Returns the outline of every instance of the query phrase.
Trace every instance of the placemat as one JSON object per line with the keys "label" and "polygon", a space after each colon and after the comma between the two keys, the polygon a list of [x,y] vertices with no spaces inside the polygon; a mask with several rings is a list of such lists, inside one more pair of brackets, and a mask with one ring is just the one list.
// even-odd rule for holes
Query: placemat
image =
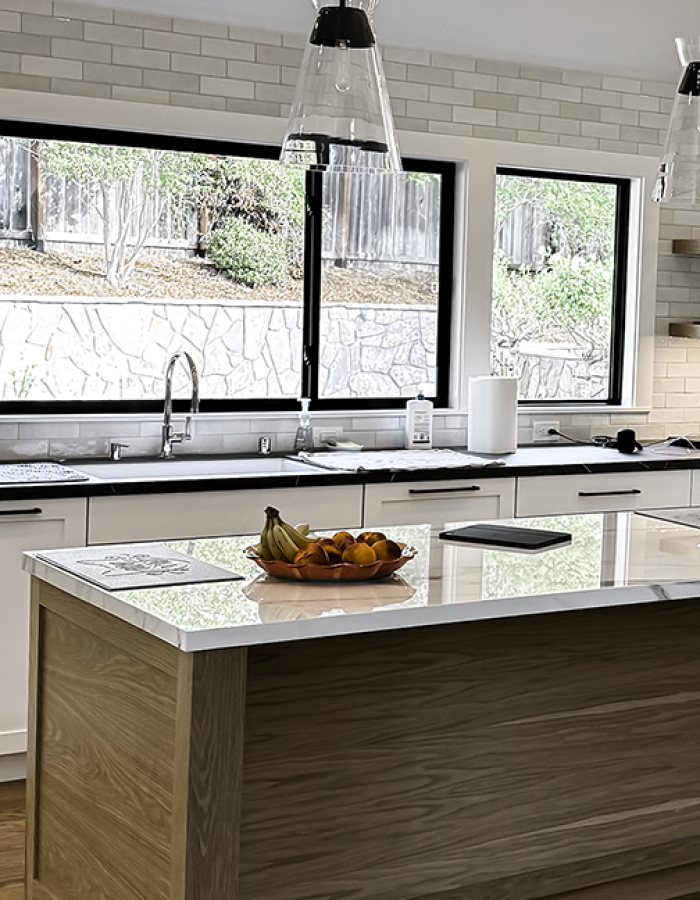
{"label": "placemat", "polygon": [[178,585],[239,580],[244,576],[200,560],[162,544],[125,544],[117,545],[37,552],[35,557],[65,570],[110,591],[168,587]]}

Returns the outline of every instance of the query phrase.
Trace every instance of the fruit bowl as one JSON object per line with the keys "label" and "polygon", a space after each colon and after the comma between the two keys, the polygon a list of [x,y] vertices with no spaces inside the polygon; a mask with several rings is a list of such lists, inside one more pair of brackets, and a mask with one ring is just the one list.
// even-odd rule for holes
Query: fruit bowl
{"label": "fruit bowl", "polygon": [[352,582],[377,580],[389,576],[416,556],[417,551],[414,547],[402,546],[402,556],[394,560],[380,560],[366,565],[344,562],[324,565],[312,563],[296,564],[279,560],[266,561],[250,546],[246,551],[246,556],[256,562],[259,567],[272,576],[286,580],[303,581]]}

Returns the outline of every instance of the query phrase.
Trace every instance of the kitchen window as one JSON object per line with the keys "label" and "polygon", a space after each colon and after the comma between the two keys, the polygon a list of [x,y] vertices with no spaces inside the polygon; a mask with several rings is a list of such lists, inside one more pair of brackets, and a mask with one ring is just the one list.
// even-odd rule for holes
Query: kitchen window
{"label": "kitchen window", "polygon": [[278,164],[276,147],[72,127],[0,122],[0,338],[1,408],[3,413],[151,412],[162,408],[165,364],[177,349],[190,351],[200,370],[203,411],[297,410],[300,393],[310,395],[316,408],[402,407],[420,388],[442,405],[447,403],[454,196],[454,166],[407,159],[403,176],[305,174]]}
{"label": "kitchen window", "polygon": [[622,388],[622,361],[625,321],[627,254],[629,235],[630,183],[628,179],[498,167],[496,176],[492,304],[491,309],[491,366],[495,373],[518,377],[520,404],[595,403],[620,404]]}

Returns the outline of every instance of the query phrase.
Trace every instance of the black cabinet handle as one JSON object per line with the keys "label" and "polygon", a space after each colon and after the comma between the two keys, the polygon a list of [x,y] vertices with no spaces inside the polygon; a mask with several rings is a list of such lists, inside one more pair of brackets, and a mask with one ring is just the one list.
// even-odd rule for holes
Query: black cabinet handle
{"label": "black cabinet handle", "polygon": [[581,491],[577,494],[581,497],[593,497],[612,496],[635,495],[639,495],[643,492],[639,489],[630,489],[628,490],[607,491],[593,492],[585,492]]}
{"label": "black cabinet handle", "polygon": [[42,509],[38,507],[26,509],[0,510],[0,516],[8,516],[31,515],[39,515],[43,513]]}
{"label": "black cabinet handle", "polygon": [[481,490],[481,486],[477,485],[463,487],[451,488],[421,489],[409,489],[408,493],[412,495],[439,494],[453,493],[470,492],[476,492]]}

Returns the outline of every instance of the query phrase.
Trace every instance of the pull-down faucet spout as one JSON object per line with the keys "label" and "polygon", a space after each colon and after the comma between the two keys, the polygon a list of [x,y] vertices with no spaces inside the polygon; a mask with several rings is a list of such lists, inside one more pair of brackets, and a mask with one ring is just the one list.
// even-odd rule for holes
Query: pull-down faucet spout
{"label": "pull-down faucet spout", "polygon": [[[187,351],[182,350],[175,353],[169,361],[165,375],[165,391],[164,414],[162,432],[161,450],[160,454],[161,458],[173,458],[173,444],[191,440],[191,416],[199,412],[199,376],[193,359]],[[173,432],[172,425],[172,384],[175,365],[180,358],[188,365],[192,388],[192,392],[190,408],[190,413],[185,420],[185,430],[181,432]]]}

